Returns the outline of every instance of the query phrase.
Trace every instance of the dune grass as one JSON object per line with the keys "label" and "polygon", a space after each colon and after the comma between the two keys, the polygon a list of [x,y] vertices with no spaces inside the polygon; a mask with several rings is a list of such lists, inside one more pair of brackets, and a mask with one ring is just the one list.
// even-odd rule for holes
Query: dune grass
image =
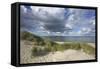
{"label": "dune grass", "polygon": [[95,53],[95,47],[94,49],[91,45],[84,43],[80,45],[82,46],[81,47],[85,53],[94,55]]}
{"label": "dune grass", "polygon": [[[54,44],[52,47],[49,43],[49,46],[48,44],[44,46],[44,49],[35,51],[35,48],[33,48],[33,52],[36,54],[40,52],[40,55],[42,51],[47,52],[52,52],[59,51],[63,51],[69,49],[78,50],[82,50],[86,53],[90,55],[94,55],[95,53],[95,48],[94,48],[91,46],[85,43],[66,43],[62,44]],[[38,50],[38,47],[37,48]]]}
{"label": "dune grass", "polygon": [[27,32],[23,32],[22,34],[21,32],[21,39],[24,40],[25,40],[33,42],[35,47],[32,48],[32,55],[35,56],[39,56],[44,55],[50,52],[61,51],[63,51],[69,49],[79,50],[83,50],[85,53],[90,54],[95,54],[95,48],[94,48],[86,43],[78,42],[68,42],[70,43],[66,42],[65,42],[62,44],[57,43],[52,41],[48,39],[44,39],[31,33]]}

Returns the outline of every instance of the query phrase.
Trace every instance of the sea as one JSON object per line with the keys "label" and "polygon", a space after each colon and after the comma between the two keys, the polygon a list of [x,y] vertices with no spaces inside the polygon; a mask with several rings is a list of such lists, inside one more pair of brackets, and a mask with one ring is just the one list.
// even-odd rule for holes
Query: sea
{"label": "sea", "polygon": [[95,36],[43,36],[43,38],[48,39],[53,41],[66,42],[84,42],[91,43],[95,43]]}

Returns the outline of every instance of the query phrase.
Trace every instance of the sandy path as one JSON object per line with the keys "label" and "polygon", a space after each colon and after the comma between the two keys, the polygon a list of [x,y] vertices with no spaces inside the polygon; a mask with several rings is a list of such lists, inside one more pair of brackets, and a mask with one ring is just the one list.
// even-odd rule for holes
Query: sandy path
{"label": "sandy path", "polygon": [[49,53],[49,54],[45,56],[39,57],[34,58],[34,59],[33,63],[42,62],[51,62],[64,61],[68,61],[81,60],[88,60],[95,59],[95,57],[91,55],[89,55],[81,51],[78,51],[70,49],[62,52],[60,52],[58,51],[54,53]]}
{"label": "sandy path", "polygon": [[60,52],[62,51],[58,51],[54,53],[50,52],[50,53],[44,56],[38,57],[32,57],[31,54],[31,50],[33,46],[34,45],[30,42],[25,41],[21,41],[21,49],[20,47],[21,51],[21,56],[20,60],[21,58],[21,63],[35,63],[46,62],[50,62],[63,61],[67,61],[80,60],[89,60],[94,59],[96,58],[92,55],[89,55],[83,52],[84,51],[77,50],[73,50],[71,49],[67,50]]}
{"label": "sandy path", "polygon": [[31,50],[33,46],[32,43],[33,42],[21,41],[20,50],[20,61],[21,59],[20,63],[28,63],[32,61],[31,58]]}
{"label": "sandy path", "polygon": [[95,43],[87,43],[90,45],[95,48]]}

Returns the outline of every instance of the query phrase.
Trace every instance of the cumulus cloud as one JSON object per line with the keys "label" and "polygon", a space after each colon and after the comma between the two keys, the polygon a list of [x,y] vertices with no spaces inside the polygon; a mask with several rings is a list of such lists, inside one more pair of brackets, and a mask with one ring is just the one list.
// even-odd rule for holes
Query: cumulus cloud
{"label": "cumulus cloud", "polygon": [[21,23],[21,29],[28,30],[39,35],[43,35],[44,36],[48,35],[53,36],[65,36],[72,35],[70,36],[79,35],[94,35],[95,31],[95,11],[90,9],[89,10],[87,9],[82,9],[66,8],[62,8],[52,7],[48,7],[32,6],[26,6],[22,5],[20,8],[21,16],[20,14],[21,20],[20,19]]}

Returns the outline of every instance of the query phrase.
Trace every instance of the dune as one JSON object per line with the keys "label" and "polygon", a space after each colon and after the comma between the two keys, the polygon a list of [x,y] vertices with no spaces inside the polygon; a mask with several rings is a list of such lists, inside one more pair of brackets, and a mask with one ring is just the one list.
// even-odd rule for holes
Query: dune
{"label": "dune", "polygon": [[31,52],[33,45],[31,42],[23,41],[21,41],[21,45],[20,52],[21,52],[20,57],[21,62],[19,62],[24,64],[25,63],[35,63],[48,62],[53,62],[66,61],[70,61],[83,60],[90,60],[95,59],[95,55],[91,55],[87,54],[81,50],[76,50],[70,49],[62,51],[51,52],[47,54],[42,56],[38,56],[32,57]]}
{"label": "dune", "polygon": [[95,43],[88,43],[89,45],[95,48]]}
{"label": "dune", "polygon": [[83,60],[91,60],[96,58],[92,55],[89,55],[81,51],[80,51],[69,49],[70,50],[66,50],[62,52],[60,51],[56,51],[58,52],[52,53],[52,52],[47,55],[41,57],[37,57],[33,59],[32,63],[36,63],[47,62],[51,62],[64,61],[70,61]]}

